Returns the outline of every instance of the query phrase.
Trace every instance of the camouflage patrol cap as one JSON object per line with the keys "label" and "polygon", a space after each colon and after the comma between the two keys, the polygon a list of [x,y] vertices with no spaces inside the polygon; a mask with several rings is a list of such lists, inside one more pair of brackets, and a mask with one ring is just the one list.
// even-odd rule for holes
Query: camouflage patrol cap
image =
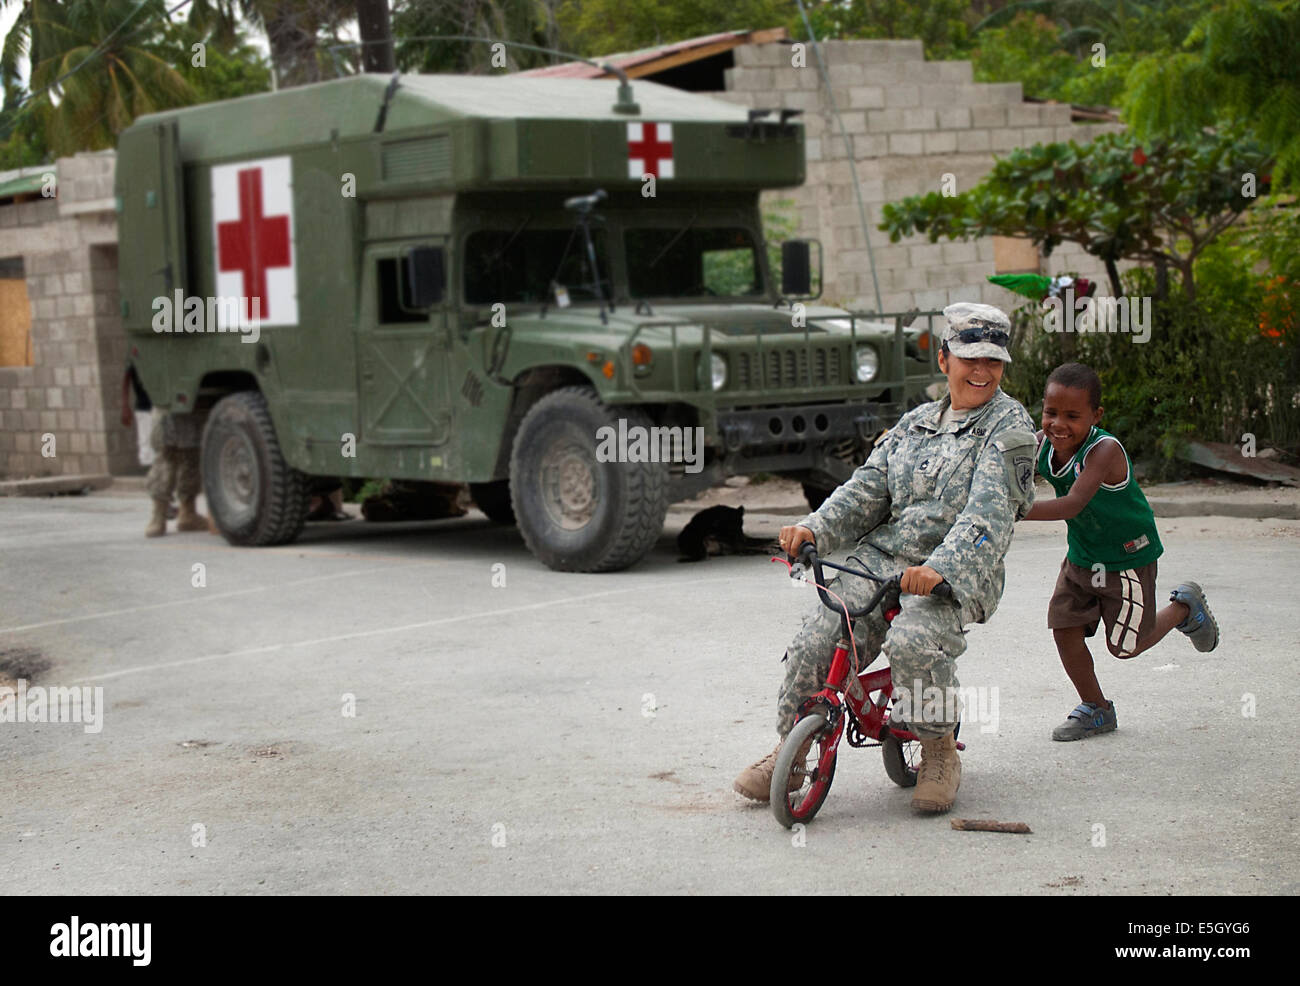
{"label": "camouflage patrol cap", "polygon": [[1008,316],[997,307],[976,303],[963,302],[949,305],[943,311],[947,323],[942,340],[953,354],[966,359],[994,358],[1010,364],[1011,357],[1008,351],[1010,324]]}

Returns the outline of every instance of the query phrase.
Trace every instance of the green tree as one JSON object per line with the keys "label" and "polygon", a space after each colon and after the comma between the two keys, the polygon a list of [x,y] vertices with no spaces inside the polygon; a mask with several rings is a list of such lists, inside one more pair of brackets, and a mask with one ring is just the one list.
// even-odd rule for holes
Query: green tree
{"label": "green tree", "polygon": [[1131,82],[1123,102],[1124,116],[1141,136],[1168,132],[1186,134],[1229,120],[1249,127],[1277,158],[1275,181],[1279,187],[1293,188],[1300,174],[1300,0],[1227,0],[1201,16],[1176,53],[1156,52],[1141,59],[1133,68]]}
{"label": "green tree", "polygon": [[645,0],[636,4],[623,0],[565,0],[558,9],[557,18],[564,47],[584,56],[604,55],[635,50],[730,30],[754,30],[798,23],[797,9],[792,0],[695,0],[687,4],[676,0]]}
{"label": "green tree", "polygon": [[974,29],[976,78],[983,82],[1021,81],[1027,95],[1082,104],[1115,105],[1123,98],[1130,72],[1140,59],[1150,56],[1161,58],[1178,49],[1213,0],[1026,0],[1005,5],[979,22]]}
{"label": "green tree", "polygon": [[978,47],[973,51],[972,59],[976,80],[987,82],[1020,81],[1026,96],[1034,98],[1056,98],[1063,86],[1079,69],[1079,61],[1061,45],[1059,28],[1045,16],[1022,10],[1006,26],[986,28],[977,35]]}
{"label": "green tree", "polygon": [[1243,174],[1263,174],[1269,161],[1266,152],[1254,142],[1232,134],[1201,134],[1145,147],[1132,133],[1104,134],[1085,145],[1056,143],[1019,149],[999,161],[980,184],[962,195],[947,196],[934,192],[885,205],[882,226],[894,241],[914,233],[927,233],[932,243],[942,236],[962,240],[991,235],[1028,236],[1047,253],[1063,242],[1075,242],[1105,263],[1114,297],[1122,294],[1117,265],[1123,259],[1154,266],[1159,279],[1158,294],[1164,296],[1163,273],[1170,267],[1178,271],[1188,300],[1196,296],[1194,269],[1197,257],[1255,201],[1250,195],[1268,190],[1258,180],[1253,190],[1242,179]]}
{"label": "green tree", "polygon": [[[806,3],[810,22],[819,40],[878,39],[920,39],[928,59],[960,57],[971,49],[970,30],[971,8],[964,0],[827,0],[815,3]],[[804,37],[804,29],[796,11],[791,28],[795,37]]]}
{"label": "green tree", "polygon": [[16,108],[26,93],[17,86],[6,89],[5,109],[0,112],[0,170],[9,170],[42,163],[51,159],[45,138],[46,128],[43,110],[49,107]]}
{"label": "green tree", "polygon": [[281,89],[336,78],[346,67],[355,72],[360,58],[354,47],[347,56],[330,49],[346,45],[340,34],[341,27],[356,16],[355,0],[193,0],[189,21],[192,26],[228,46],[238,36],[241,17],[261,29],[267,37],[277,84]]}
{"label": "green tree", "polygon": [[[556,27],[555,13],[557,0],[406,0],[394,9],[392,20],[397,65],[402,71],[480,74],[494,70],[490,45],[462,41],[432,40],[435,36],[464,36],[497,39],[544,47],[562,48]],[[517,71],[560,61],[526,49],[507,47],[503,53],[505,63],[501,70]]]}
{"label": "green tree", "polygon": [[[179,52],[189,54],[178,63],[178,69],[196,95],[195,101],[200,103],[241,97],[271,90],[271,70],[266,60],[259,51],[246,41],[241,31],[232,36],[224,36],[218,30],[207,35],[189,22],[172,22],[166,27],[165,36],[168,45]],[[195,45],[203,46],[196,51]]]}
{"label": "green tree", "polygon": [[163,0],[30,0],[31,87],[38,100],[46,101],[51,108],[45,115],[46,133],[50,152],[59,157],[76,151],[113,146],[117,134],[138,115],[192,102],[196,95],[175,66],[187,55],[162,42],[166,16]]}

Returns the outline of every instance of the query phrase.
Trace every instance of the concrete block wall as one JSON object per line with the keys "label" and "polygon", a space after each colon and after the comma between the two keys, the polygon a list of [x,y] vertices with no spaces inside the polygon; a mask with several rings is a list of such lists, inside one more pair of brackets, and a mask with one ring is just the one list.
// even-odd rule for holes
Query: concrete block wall
{"label": "concrete block wall", "polygon": [[[0,257],[21,257],[31,312],[32,367],[0,367],[0,477],[11,479],[59,475],[138,472],[133,432],[120,425],[118,399],[125,354],[125,335],[120,323],[116,278],[116,222],[113,207],[114,153],[84,153],[57,161],[57,195],[26,202],[0,204]],[[53,456],[42,455],[46,435],[53,435]]]}
{"label": "concrete block wall", "polygon": [[[726,71],[727,92],[714,95],[748,107],[802,108],[807,140],[807,182],[799,188],[764,193],[764,209],[783,199],[792,200],[799,220],[799,235],[820,238],[825,252],[825,300],[862,310],[876,310],[872,273],[853,184],[854,170],[867,216],[883,310],[936,309],[959,300],[977,300],[1010,310],[1025,300],[985,280],[996,271],[992,240],[932,243],[918,235],[893,244],[879,228],[885,203],[939,189],[945,175],[953,175],[958,193],[979,183],[998,156],[1018,147],[1063,140],[1086,142],[1118,124],[1072,125],[1069,106],[1025,103],[1020,84],[975,83],[970,61],[926,62],[920,41],[828,41],[821,46],[839,120],[834,114],[812,49],[805,48],[803,66],[794,66],[791,41],[735,48],[735,68]],[[1106,283],[1101,264],[1078,247],[1066,243],[1041,265],[1044,273],[1074,272]]]}

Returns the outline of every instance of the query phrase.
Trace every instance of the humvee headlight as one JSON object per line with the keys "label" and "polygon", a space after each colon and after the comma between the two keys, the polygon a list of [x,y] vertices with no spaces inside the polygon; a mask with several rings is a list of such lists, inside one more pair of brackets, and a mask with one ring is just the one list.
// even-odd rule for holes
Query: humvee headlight
{"label": "humvee headlight", "polygon": [[725,386],[727,379],[727,366],[725,360],[718,353],[712,353],[710,361],[711,379],[712,390],[716,391],[720,390]]}
{"label": "humvee headlight", "polygon": [[873,346],[862,346],[856,350],[856,377],[859,383],[867,383],[876,378],[879,370],[879,355]]}

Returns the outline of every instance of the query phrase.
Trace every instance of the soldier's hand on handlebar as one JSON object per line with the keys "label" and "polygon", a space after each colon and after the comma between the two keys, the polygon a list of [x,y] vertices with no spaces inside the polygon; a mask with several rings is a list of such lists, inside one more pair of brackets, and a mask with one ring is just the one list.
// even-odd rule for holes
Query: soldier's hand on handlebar
{"label": "soldier's hand on handlebar", "polygon": [[920,596],[930,595],[934,588],[944,581],[943,577],[929,566],[913,566],[906,569],[902,574],[900,584],[903,592]]}
{"label": "soldier's hand on handlebar", "polygon": [[794,525],[781,527],[779,534],[779,544],[789,557],[793,558],[798,556],[800,546],[805,542],[811,542],[815,544],[815,536],[812,531],[805,527]]}

